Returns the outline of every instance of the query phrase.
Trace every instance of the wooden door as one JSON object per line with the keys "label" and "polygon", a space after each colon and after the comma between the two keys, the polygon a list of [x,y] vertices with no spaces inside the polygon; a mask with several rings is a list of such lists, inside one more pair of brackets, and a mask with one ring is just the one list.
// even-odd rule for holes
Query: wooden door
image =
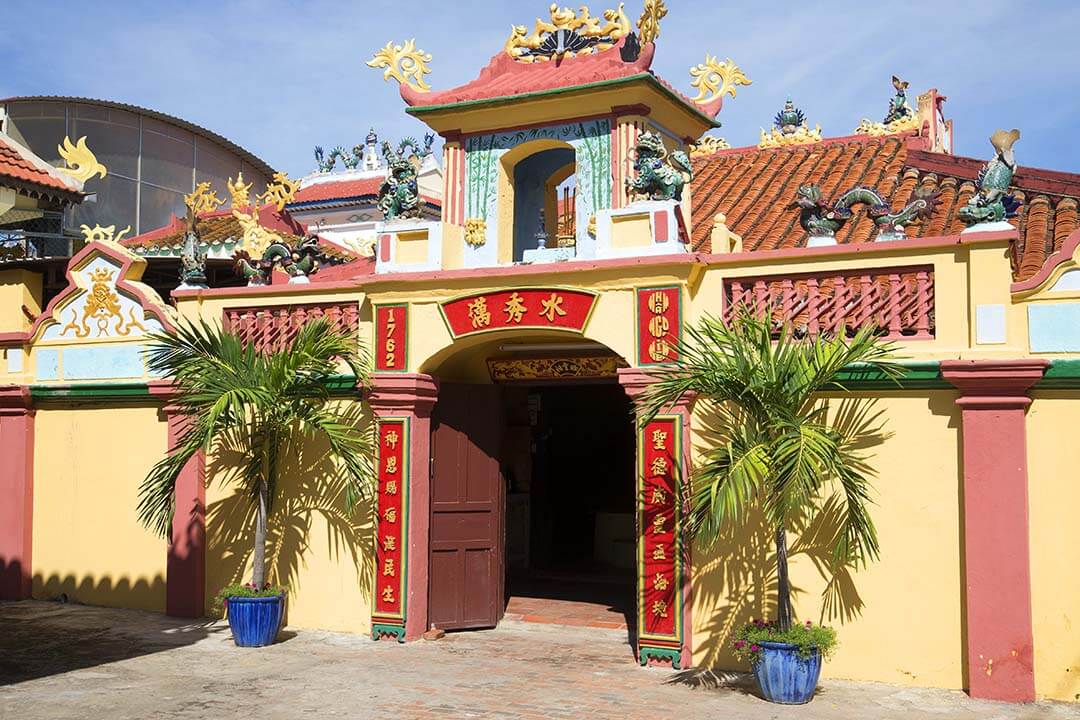
{"label": "wooden door", "polygon": [[446,630],[494,627],[502,616],[504,607],[504,516],[505,490],[500,470],[499,454],[502,426],[502,411],[498,386],[442,384],[432,420],[432,451],[429,587],[429,623]]}

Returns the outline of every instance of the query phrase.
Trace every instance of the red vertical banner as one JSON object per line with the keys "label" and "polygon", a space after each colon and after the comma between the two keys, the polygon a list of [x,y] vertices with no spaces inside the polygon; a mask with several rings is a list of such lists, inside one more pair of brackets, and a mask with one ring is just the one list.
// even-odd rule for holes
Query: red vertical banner
{"label": "red vertical banner", "polygon": [[407,368],[407,305],[380,305],[375,307],[375,339],[373,351],[375,358],[375,370],[381,372],[404,372]]}
{"label": "red vertical banner", "polygon": [[679,667],[682,641],[682,594],[680,524],[680,478],[681,418],[677,416],[658,416],[639,430],[638,530],[639,534],[638,587],[639,660],[643,665],[650,659],[670,660],[675,668]]}
{"label": "red vertical banner", "polygon": [[378,471],[376,554],[374,608],[372,616],[372,635],[377,639],[382,636],[391,635],[403,642],[406,605],[406,585],[408,498],[408,468],[409,424],[407,418],[388,418],[378,420],[376,436],[378,443],[377,459]]}
{"label": "red vertical banner", "polygon": [[636,300],[636,330],[639,365],[651,365],[669,363],[677,359],[677,345],[681,338],[682,323],[681,310],[681,290],[677,285],[668,287],[638,288]]}

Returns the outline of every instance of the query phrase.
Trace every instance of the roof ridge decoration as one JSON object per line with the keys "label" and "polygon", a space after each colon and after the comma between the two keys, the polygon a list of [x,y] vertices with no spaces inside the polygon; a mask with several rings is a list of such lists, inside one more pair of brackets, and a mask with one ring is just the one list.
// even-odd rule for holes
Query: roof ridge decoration
{"label": "roof ridge decoration", "polygon": [[421,157],[430,153],[430,146],[433,136],[429,137],[423,150],[414,138],[406,137],[400,141],[396,150],[385,139],[382,144],[382,152],[387,163],[387,174],[379,189],[377,207],[383,214],[385,220],[393,220],[399,218],[421,218],[421,211],[417,178]]}
{"label": "roof ridge decoration", "polygon": [[732,146],[722,137],[708,135],[704,135],[691,145],[690,158],[695,159],[711,155],[722,150],[731,149]]}
{"label": "roof ridge decoration", "polygon": [[285,172],[277,171],[274,175],[272,180],[263,193],[256,196],[257,200],[267,204],[273,204],[279,212],[294,198],[300,186],[300,182],[289,179]]}
{"label": "roof ridge decoration", "polygon": [[[645,0],[642,12],[637,24],[639,38],[641,43],[647,44],[652,43],[660,36],[660,20],[668,15],[668,10],[663,0]],[[620,3],[620,12],[623,7]]]}
{"label": "roof ridge decoration", "polygon": [[97,242],[110,247],[119,248],[127,252],[120,241],[125,235],[131,231],[130,224],[117,234],[115,225],[105,226],[101,226],[97,223],[93,229],[84,223],[80,229],[84,236],[84,242],[87,245]]}
{"label": "roof ridge decoration", "polygon": [[72,143],[70,137],[65,136],[63,144],[56,147],[60,157],[66,162],[66,167],[58,168],[59,172],[64,174],[83,184],[95,175],[104,178],[107,174],[107,168],[98,161],[94,153],[87,147],[86,136],[80,137],[76,143]]}
{"label": "roof ridge decoration", "polygon": [[882,122],[876,123],[867,118],[863,118],[855,130],[855,134],[874,136],[882,136],[920,129],[920,120],[914,108],[908,103],[906,93],[909,83],[893,74],[892,83],[895,90],[895,95],[890,101],[888,111]]}
{"label": "roof ridge decoration", "polygon": [[180,284],[179,289],[207,289],[206,261],[207,251],[198,233],[198,212],[195,207],[199,198],[193,194],[185,197],[185,202],[187,206],[185,235],[181,253],[179,274]]}
{"label": "roof ridge decoration", "polygon": [[691,86],[698,90],[698,94],[692,99],[708,116],[714,116],[720,112],[724,94],[736,97],[738,86],[746,86],[752,84],[752,80],[729,58],[722,62],[718,61],[717,56],[706,54],[704,62],[690,68]]}
{"label": "roof ridge decoration", "polygon": [[197,183],[193,192],[184,196],[184,202],[190,213],[197,215],[203,213],[215,212],[220,206],[224,205],[225,201],[217,197],[216,191],[211,189],[211,183],[207,181]]}
{"label": "roof ridge decoration", "polygon": [[395,78],[402,87],[407,86],[413,91],[419,93],[426,93],[430,91],[430,87],[423,78],[432,71],[428,66],[432,59],[431,54],[417,48],[414,39],[409,39],[402,45],[396,45],[390,40],[384,48],[377,51],[366,64],[373,68],[384,68],[383,76],[385,81]]}
{"label": "roof ridge decoration", "polygon": [[644,196],[652,200],[672,200],[681,201],[684,187],[687,182],[693,179],[693,171],[690,161],[685,152],[678,150],[668,153],[659,134],[649,131],[639,133],[636,144],[628,153],[635,171],[633,175],[625,179],[626,188],[631,195]]}
{"label": "roof ridge decoration", "polygon": [[239,171],[235,179],[229,178],[226,184],[231,197],[231,207],[235,215],[237,210],[241,208],[246,208],[251,205],[250,198],[250,193],[253,183],[244,184],[243,179],[242,171]]}
{"label": "roof ridge decoration", "polygon": [[809,144],[820,142],[823,138],[820,124],[816,124],[814,130],[809,129],[804,113],[799,109],[795,107],[792,100],[788,97],[782,110],[775,116],[773,126],[769,133],[762,127],[758,145],[758,149],[764,149]]}
{"label": "roof ridge decoration", "polygon": [[824,200],[820,186],[814,183],[800,185],[795,201],[787,207],[800,210],[799,224],[809,233],[811,239],[810,246],[826,244],[813,239],[833,238],[836,232],[853,217],[852,207],[858,204],[868,205],[868,214],[878,228],[878,240],[896,240],[906,238],[904,227],[912,222],[931,218],[941,192],[935,189],[920,187],[915,189],[912,201],[899,211],[892,212],[892,202],[870,187],[857,186],[845,192],[833,203]]}
{"label": "roof ridge decoration", "polygon": [[1008,219],[1016,216],[1021,203],[1016,196],[1007,192],[1010,186],[1017,166],[1012,145],[1020,138],[1020,131],[1016,129],[1009,131],[999,129],[990,137],[990,141],[996,152],[995,156],[980,171],[978,177],[978,190],[970,199],[966,205],[957,211],[957,215],[970,229],[978,225],[1004,222]]}
{"label": "roof ridge decoration", "polygon": [[[516,61],[526,63],[556,61],[577,56],[595,54],[614,47],[621,38],[631,34],[631,24],[624,11],[624,3],[620,3],[617,8],[603,11],[602,16],[606,22],[602,25],[600,17],[591,15],[587,6],[582,5],[577,13],[569,7],[560,8],[557,3],[552,3],[549,8],[550,22],[537,18],[533,33],[529,35],[526,25],[512,25],[510,36],[504,45],[504,52]],[[662,0],[646,0],[646,7],[639,22],[639,28],[644,21],[655,39],[659,34],[659,20],[667,12]]]}

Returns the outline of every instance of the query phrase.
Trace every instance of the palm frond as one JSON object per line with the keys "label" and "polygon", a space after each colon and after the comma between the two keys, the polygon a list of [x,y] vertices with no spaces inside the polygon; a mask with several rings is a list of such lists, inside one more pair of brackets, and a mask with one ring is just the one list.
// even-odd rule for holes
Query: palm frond
{"label": "palm frond", "polygon": [[369,365],[355,332],[341,332],[324,318],[305,324],[287,346],[273,353],[262,353],[219,326],[202,320],[177,322],[174,332],[153,334],[145,356],[151,373],[170,379],[174,385],[175,403],[190,422],[176,449],[154,466],[139,488],[139,520],[152,531],[167,536],[173,519],[175,483],[185,464],[200,450],[230,449],[243,457],[229,477],[256,501],[261,483],[267,485],[269,502],[273,504],[280,457],[292,443],[291,435],[299,431],[306,437],[322,434],[329,440],[330,454],[340,459],[360,497],[374,481],[370,445],[358,424],[340,423],[330,405],[328,382],[344,364],[361,385],[368,382]]}

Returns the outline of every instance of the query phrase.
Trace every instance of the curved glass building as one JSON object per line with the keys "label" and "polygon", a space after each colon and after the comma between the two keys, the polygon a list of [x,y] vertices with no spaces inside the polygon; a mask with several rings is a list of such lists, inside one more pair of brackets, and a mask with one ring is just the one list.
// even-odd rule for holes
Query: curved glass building
{"label": "curved glass building", "polygon": [[89,147],[108,171],[107,177],[88,180],[84,190],[97,196],[91,200],[67,209],[61,221],[66,235],[83,224],[117,225],[117,231],[130,224],[132,236],[167,225],[172,214],[184,217],[183,194],[190,193],[198,182],[210,181],[219,197],[227,199],[226,180],[242,172],[246,182],[253,182],[253,193],[263,192],[274,171],[269,165],[251,153],[223,137],[184,120],[140,107],[103,100],[73,97],[33,96],[1,99],[0,128],[42,158],[58,166],[63,164],[57,150],[66,135],[74,141],[85,135]]}

